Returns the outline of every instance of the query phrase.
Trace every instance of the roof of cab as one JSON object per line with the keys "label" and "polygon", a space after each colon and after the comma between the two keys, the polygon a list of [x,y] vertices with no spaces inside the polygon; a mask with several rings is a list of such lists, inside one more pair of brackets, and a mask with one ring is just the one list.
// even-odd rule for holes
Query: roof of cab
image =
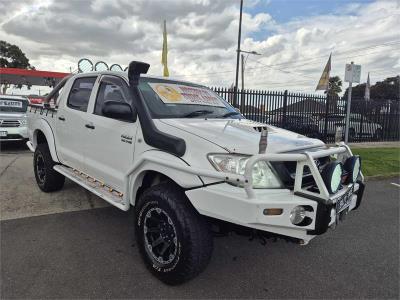
{"label": "roof of cab", "polygon": [[[116,75],[122,77],[124,77],[128,82],[128,74],[127,72],[113,71],[96,71],[94,72],[88,72],[75,74],[73,77],[86,77],[102,75]],[[196,83],[179,79],[175,79],[170,77],[152,76],[153,75],[142,74],[141,77],[154,79],[167,80],[175,81],[185,83],[195,84],[198,85],[203,85]]]}

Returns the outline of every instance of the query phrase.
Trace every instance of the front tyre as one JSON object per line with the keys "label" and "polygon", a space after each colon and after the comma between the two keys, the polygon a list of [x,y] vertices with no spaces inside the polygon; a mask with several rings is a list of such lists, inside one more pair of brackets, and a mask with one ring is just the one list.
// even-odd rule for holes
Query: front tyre
{"label": "front tyre", "polygon": [[188,200],[182,189],[175,185],[171,184],[161,184],[152,187],[145,191],[141,196],[135,206],[136,219],[135,223],[136,237],[140,252],[147,268],[160,280],[167,284],[174,285],[183,283],[193,278],[205,269],[211,257],[213,246],[213,240],[207,224],[203,218],[194,208]]}
{"label": "front tyre", "polygon": [[51,192],[59,190],[64,186],[65,177],[59,173],[54,170],[53,167],[56,163],[53,161],[47,144],[38,144],[35,150],[33,164],[36,181],[40,189],[45,192]]}

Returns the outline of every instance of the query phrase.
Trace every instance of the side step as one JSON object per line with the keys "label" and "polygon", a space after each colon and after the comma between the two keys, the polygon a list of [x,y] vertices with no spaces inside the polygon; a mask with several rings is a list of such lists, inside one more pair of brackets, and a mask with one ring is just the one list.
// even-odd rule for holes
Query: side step
{"label": "side step", "polygon": [[113,205],[123,210],[127,210],[129,207],[128,205],[126,208],[124,199],[123,194],[107,186],[103,183],[77,170],[61,165],[56,165],[52,168],[71,180],[75,182],[91,192],[96,195]]}

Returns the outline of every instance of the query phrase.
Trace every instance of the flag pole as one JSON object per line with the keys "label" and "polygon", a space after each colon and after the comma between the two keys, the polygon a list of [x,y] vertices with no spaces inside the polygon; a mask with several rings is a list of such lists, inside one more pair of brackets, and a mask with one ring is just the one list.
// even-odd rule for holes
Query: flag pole
{"label": "flag pole", "polygon": [[241,34],[242,16],[243,4],[243,0],[241,0],[240,3],[240,12],[239,23],[238,40],[237,53],[236,72],[236,77],[235,81],[233,105],[236,109],[237,106],[238,98],[238,86],[239,72],[240,52]]}

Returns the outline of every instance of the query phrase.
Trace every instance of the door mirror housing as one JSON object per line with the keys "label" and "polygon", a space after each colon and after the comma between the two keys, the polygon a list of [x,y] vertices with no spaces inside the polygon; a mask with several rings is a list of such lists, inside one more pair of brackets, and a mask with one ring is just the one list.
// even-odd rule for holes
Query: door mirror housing
{"label": "door mirror housing", "polygon": [[107,117],[115,119],[127,121],[132,122],[136,122],[137,116],[137,110],[127,103],[111,100],[105,100],[102,110],[102,114]]}

